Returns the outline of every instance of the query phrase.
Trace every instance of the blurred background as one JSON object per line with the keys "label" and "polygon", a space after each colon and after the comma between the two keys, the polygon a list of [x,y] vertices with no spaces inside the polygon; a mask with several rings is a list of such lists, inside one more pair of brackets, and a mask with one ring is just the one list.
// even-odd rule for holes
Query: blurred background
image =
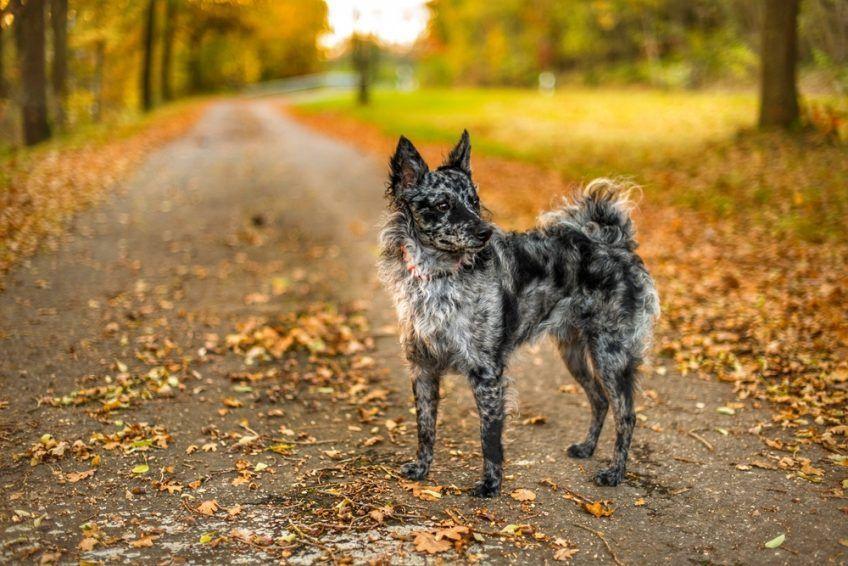
{"label": "blurred background", "polygon": [[[183,96],[239,90],[250,86],[267,91],[324,86],[362,86],[361,101],[366,102],[370,87],[408,91],[445,86],[510,87],[553,93],[572,87],[628,87],[637,85],[660,92],[711,90],[751,93],[763,79],[775,81],[772,94],[785,108],[765,120],[777,123],[798,121],[791,91],[794,84],[809,103],[800,105],[801,120],[835,132],[841,128],[848,83],[848,2],[841,0],[768,1],[764,0],[497,0],[276,0],[0,0],[0,113],[4,143],[41,140],[51,131],[71,129],[140,108],[145,109]],[[25,107],[32,123],[25,133],[21,111]],[[738,98],[729,98],[731,107],[740,104]]]}
{"label": "blurred background", "polygon": [[[848,132],[848,0],[839,0],[273,0],[0,0],[0,146],[7,158],[21,146],[107,138],[124,128],[135,132],[151,113],[185,114],[193,102],[215,96],[285,96],[290,112],[331,134],[362,141],[365,126],[389,138],[403,133],[422,143],[448,143],[464,128],[471,130],[477,152],[541,166],[574,183],[599,175],[625,175],[646,186],[654,198],[714,214],[764,218],[771,231],[817,241],[843,235],[848,206],[844,188],[844,142]],[[547,204],[544,197],[516,196],[508,212],[516,214],[522,197],[526,216]]]}

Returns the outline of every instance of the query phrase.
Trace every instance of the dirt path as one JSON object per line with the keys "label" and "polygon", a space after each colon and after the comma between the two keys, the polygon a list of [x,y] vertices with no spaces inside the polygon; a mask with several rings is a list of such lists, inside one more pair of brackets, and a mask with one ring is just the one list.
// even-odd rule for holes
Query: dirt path
{"label": "dirt path", "polygon": [[[511,421],[507,441],[507,479],[502,497],[491,502],[472,499],[454,488],[471,486],[479,470],[477,423],[470,394],[461,378],[447,380],[432,485],[444,487],[435,502],[401,484],[391,472],[413,454],[415,438],[409,389],[391,328],[393,313],[374,276],[376,226],[382,209],[383,165],[286,119],[270,101],[236,101],[213,104],[190,134],[155,153],[119,194],[99,209],[80,215],[60,252],[41,255],[11,274],[0,300],[1,446],[5,455],[0,474],[5,499],[0,504],[0,556],[5,561],[24,559],[221,562],[287,557],[296,562],[348,558],[406,563],[434,559],[413,549],[413,533],[447,520],[473,527],[479,537],[459,543],[466,559],[490,562],[552,561],[556,550],[577,548],[573,561],[740,563],[846,563],[848,531],[840,473],[818,448],[809,448],[810,466],[826,469],[824,480],[815,484],[779,468],[782,454],[750,430],[770,418],[766,412],[727,406],[735,400],[728,385],[679,377],[671,367],[651,366],[638,401],[639,422],[627,482],[618,488],[597,488],[590,479],[611,454],[611,432],[605,430],[596,458],[580,462],[565,457],[566,446],[582,437],[589,421],[586,402],[546,343],[524,351],[510,368],[519,392],[521,415]],[[337,304],[343,313],[366,308],[376,349],[352,354],[343,365],[312,366],[304,359],[245,367],[245,358],[228,351],[224,339],[251,318],[309,311],[311,304]],[[578,500],[611,502],[612,517],[596,518],[581,508]],[[534,491],[535,501],[522,503],[508,496],[517,487]],[[763,544],[782,533],[787,537],[780,549],[766,549]],[[138,379],[116,394],[114,385],[129,376]],[[129,408],[104,412],[104,398]],[[94,392],[68,398],[70,392],[88,388]],[[502,534],[524,524],[515,537]],[[452,550],[437,556],[456,560]]]}

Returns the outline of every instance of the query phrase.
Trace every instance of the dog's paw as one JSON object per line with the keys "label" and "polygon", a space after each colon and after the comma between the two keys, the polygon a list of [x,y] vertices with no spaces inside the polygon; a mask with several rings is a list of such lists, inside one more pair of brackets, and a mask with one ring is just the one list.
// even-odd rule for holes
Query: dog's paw
{"label": "dog's paw", "polygon": [[492,498],[497,496],[500,491],[500,483],[489,479],[485,479],[476,483],[473,488],[469,492],[471,496],[481,498]]}
{"label": "dog's paw", "polygon": [[428,468],[417,461],[411,461],[402,465],[400,469],[401,474],[406,478],[412,480],[424,480],[428,474],[429,470]]}
{"label": "dog's paw", "polygon": [[591,457],[595,450],[595,445],[586,442],[582,443],[576,443],[571,445],[567,450],[567,455],[572,458],[583,459]]}
{"label": "dog's paw", "polygon": [[610,468],[599,471],[594,478],[595,483],[600,486],[618,486],[621,482],[624,476],[624,470],[617,467],[610,467]]}

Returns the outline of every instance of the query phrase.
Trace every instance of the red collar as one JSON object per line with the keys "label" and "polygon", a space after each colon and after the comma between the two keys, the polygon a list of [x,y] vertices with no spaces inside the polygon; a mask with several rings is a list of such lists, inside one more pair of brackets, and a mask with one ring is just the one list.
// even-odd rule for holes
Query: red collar
{"label": "red collar", "polygon": [[444,277],[458,273],[462,269],[465,264],[462,258],[458,259],[452,271],[443,271],[432,274],[426,272],[417,266],[414,259],[410,253],[406,245],[401,244],[400,248],[405,265],[407,271],[415,278],[422,281],[429,281],[436,278]]}
{"label": "red collar", "polygon": [[430,277],[417,267],[406,245],[401,244],[401,250],[403,259],[406,265],[406,269],[414,278],[425,281],[430,279]]}

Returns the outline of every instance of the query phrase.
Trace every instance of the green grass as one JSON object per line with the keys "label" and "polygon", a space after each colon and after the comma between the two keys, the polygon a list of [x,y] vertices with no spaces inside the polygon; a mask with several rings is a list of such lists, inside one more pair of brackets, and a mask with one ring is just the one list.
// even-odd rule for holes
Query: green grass
{"label": "green grass", "polygon": [[549,95],[527,90],[491,89],[459,89],[455,90],[424,90],[408,93],[377,91],[370,106],[356,106],[351,95],[343,94],[300,105],[304,110],[341,112],[374,124],[390,135],[404,134],[416,141],[443,142],[455,140],[464,127],[471,131],[475,147],[492,154],[543,162],[586,164],[602,157],[624,155],[641,159],[653,152],[680,148],[681,143],[691,147],[706,141],[727,137],[743,127],[752,126],[756,108],[754,95],[748,94],[681,93],[646,90],[570,89]]}
{"label": "green grass", "polygon": [[644,186],[647,196],[726,218],[756,219],[777,233],[817,240],[845,236],[844,218],[848,215],[848,191],[844,191],[844,179],[848,177],[848,153],[845,146],[824,142],[812,136],[796,137],[752,132],[758,110],[754,92],[678,91],[568,87],[551,96],[529,90],[505,89],[428,89],[407,93],[375,91],[371,106],[357,107],[352,94],[342,93],[298,105],[306,113],[338,113],[373,124],[387,135],[405,134],[414,141],[448,143],[455,141],[464,127],[470,130],[475,151],[527,161],[558,170],[568,179],[582,181],[598,176],[628,177]]}

